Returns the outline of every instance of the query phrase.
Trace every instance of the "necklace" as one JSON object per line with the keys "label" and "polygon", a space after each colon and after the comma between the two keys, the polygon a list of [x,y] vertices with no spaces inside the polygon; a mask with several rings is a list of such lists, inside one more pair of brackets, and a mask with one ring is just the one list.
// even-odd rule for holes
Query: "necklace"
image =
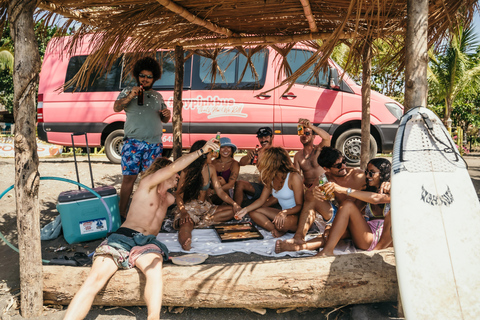
{"label": "necklace", "polygon": [[305,154],[305,149],[301,150],[303,151],[303,155],[305,160],[308,160],[313,152],[314,152],[314,149],[311,150],[313,151],[309,152],[311,153]]}
{"label": "necklace", "polygon": [[229,159],[229,160],[225,162],[221,161],[221,158],[220,161],[222,167],[221,171],[222,173],[225,169],[225,166],[233,161],[231,160],[233,159]]}

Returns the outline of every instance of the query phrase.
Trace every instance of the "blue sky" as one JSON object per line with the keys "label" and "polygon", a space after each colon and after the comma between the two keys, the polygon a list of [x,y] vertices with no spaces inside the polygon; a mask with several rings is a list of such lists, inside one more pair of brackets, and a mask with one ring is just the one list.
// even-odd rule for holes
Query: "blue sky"
{"label": "blue sky", "polygon": [[473,22],[474,26],[475,33],[479,36],[480,36],[480,16],[479,12],[476,12],[474,16]]}

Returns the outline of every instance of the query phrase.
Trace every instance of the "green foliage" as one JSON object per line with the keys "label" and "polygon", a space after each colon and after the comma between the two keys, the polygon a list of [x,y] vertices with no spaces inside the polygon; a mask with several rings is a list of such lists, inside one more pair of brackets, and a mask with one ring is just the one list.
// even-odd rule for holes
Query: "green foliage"
{"label": "green foliage", "polygon": [[430,60],[428,72],[429,90],[429,99],[432,104],[444,106],[443,119],[453,118],[454,123],[462,121],[469,122],[474,119],[466,120],[466,114],[461,109],[473,111],[471,104],[473,100],[470,96],[475,95],[480,87],[480,47],[478,43],[478,38],[471,27],[459,27],[450,31],[449,40],[440,46],[429,51]]}
{"label": "green foliage", "polygon": [[[12,112],[13,108],[13,100],[14,96],[13,79],[12,75],[13,69],[8,68],[2,68],[2,60],[0,60],[0,103],[6,106],[8,111]],[[58,27],[43,27],[43,21],[38,21],[35,26],[35,33],[37,40],[40,56],[42,60],[45,52],[48,41],[52,38]],[[3,33],[0,38],[0,53],[2,48],[12,54],[14,54],[13,40],[10,35],[10,29],[8,23],[7,23]]]}

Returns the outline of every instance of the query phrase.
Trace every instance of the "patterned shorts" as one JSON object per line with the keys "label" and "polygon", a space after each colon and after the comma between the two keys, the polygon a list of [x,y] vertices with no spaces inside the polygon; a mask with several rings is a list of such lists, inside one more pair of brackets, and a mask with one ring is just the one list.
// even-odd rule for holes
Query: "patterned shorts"
{"label": "patterned shorts", "polygon": [[375,219],[377,220],[373,220],[367,221],[367,222],[372,232],[373,238],[373,240],[370,246],[367,250],[368,251],[369,251],[373,250],[378,243],[381,237],[383,230],[384,220],[382,219]]}
{"label": "patterned shorts", "polygon": [[151,235],[144,235],[131,229],[121,227],[116,232],[109,235],[96,249],[93,258],[94,261],[98,256],[105,255],[110,255],[119,269],[129,269],[135,267],[136,260],[141,256],[148,253],[156,253],[162,255],[165,262],[168,260],[168,249],[164,244],[157,240],[155,236]]}
{"label": "patterned shorts", "polygon": [[134,139],[125,139],[122,149],[122,156],[121,161],[122,171],[122,175],[138,175],[141,171],[145,171],[153,162],[156,158],[162,154],[163,150],[163,144],[161,143],[154,144]]}

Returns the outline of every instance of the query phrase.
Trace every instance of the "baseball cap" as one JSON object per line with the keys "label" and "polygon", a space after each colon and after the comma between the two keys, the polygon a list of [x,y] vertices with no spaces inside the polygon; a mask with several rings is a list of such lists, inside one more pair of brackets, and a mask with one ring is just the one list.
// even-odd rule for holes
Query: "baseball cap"
{"label": "baseball cap", "polygon": [[256,132],[257,137],[271,136],[273,135],[272,130],[270,127],[262,127],[258,129],[257,134]]}

